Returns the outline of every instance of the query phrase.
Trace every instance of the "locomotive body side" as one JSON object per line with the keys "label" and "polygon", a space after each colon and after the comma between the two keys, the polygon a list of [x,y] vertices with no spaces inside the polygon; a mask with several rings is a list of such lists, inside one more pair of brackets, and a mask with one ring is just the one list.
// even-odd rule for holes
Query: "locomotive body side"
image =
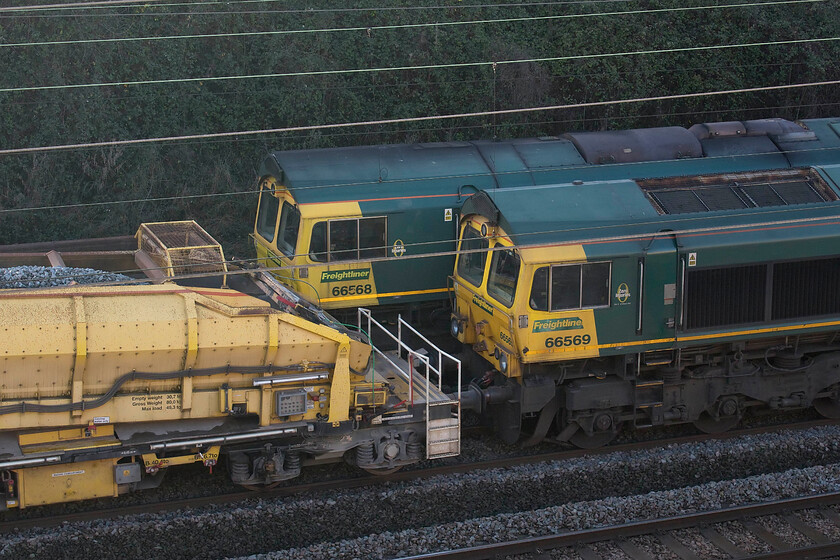
{"label": "locomotive body side", "polygon": [[454,278],[456,301],[451,329],[490,372],[474,386],[473,403],[489,403],[484,411],[506,419],[501,431],[508,440],[518,439],[522,414],[540,414],[560,427],[562,437],[584,447],[608,442],[622,424],[645,425],[692,422],[709,431],[734,425],[748,407],[816,407],[823,415],[837,414],[840,302],[831,286],[840,281],[840,240],[836,227],[840,211],[833,168],[807,168],[762,172],[708,175],[674,179],[601,182],[501,190],[476,195],[463,207],[461,240]]}

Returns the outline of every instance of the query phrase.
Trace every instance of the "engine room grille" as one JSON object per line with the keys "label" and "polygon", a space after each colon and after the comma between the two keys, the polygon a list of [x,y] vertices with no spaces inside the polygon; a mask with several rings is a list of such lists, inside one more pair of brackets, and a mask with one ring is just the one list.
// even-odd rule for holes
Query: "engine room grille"
{"label": "engine room grille", "polygon": [[687,329],[702,328],[758,322],[763,321],[765,312],[766,265],[753,265],[740,267],[692,270],[688,272],[686,279],[686,306],[685,313]]}
{"label": "engine room grille", "polygon": [[836,201],[838,197],[813,169],[794,169],[781,171],[707,175],[688,177],[673,177],[658,179],[641,179],[636,181],[659,214],[677,214],[813,203]]}
{"label": "engine room grille", "polygon": [[800,261],[775,264],[773,272],[773,290],[772,319],[784,319],[840,313],[840,293],[837,288],[840,284],[840,258],[834,258],[811,261]]}
{"label": "engine room grille", "polygon": [[794,320],[840,314],[840,257],[810,260],[781,262],[735,267],[690,270],[687,274],[685,286],[685,326],[687,330],[773,321]]}

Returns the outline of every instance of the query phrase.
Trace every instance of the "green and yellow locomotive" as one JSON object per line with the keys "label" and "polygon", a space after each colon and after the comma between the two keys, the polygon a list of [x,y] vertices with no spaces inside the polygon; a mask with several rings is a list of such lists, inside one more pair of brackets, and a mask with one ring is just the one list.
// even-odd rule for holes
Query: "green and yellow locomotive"
{"label": "green and yellow locomotive", "polygon": [[[488,413],[506,440],[519,439],[524,417],[537,419],[532,441],[540,440],[555,423],[561,438],[587,448],[608,442],[622,426],[690,422],[707,431],[727,430],[751,407],[781,408],[814,406],[825,416],[839,416],[840,299],[833,294],[840,281],[840,203],[840,119],[815,119],[794,123],[779,118],[633,130],[573,133],[555,137],[496,142],[443,143],[276,152],[266,159],[260,171],[261,196],[255,231],[258,256],[287,283],[330,309],[390,305],[439,305],[451,295],[453,334],[462,342],[479,377],[462,404]],[[455,229],[459,231],[457,264],[452,255]]]}
{"label": "green and yellow locomotive", "polygon": [[488,191],[473,196],[463,205],[458,259],[453,279],[455,296],[451,331],[473,354],[473,368],[488,373],[474,383],[463,405],[491,414],[503,438],[518,440],[523,416],[538,417],[532,441],[538,441],[554,423],[561,439],[588,448],[607,443],[623,425],[646,426],[690,422],[706,432],[722,431],[735,425],[750,407],[789,408],[813,406],[825,416],[840,417],[840,203],[838,199],[839,166],[823,166],[631,180],[621,179]]}
{"label": "green and yellow locomotive", "polygon": [[282,151],[267,156],[259,169],[260,201],[253,235],[259,262],[275,270],[282,281],[330,311],[358,307],[411,309],[446,307],[449,295],[446,277],[451,274],[460,207],[476,192],[552,184],[588,184],[593,181],[745,172],[806,166],[835,162],[838,137],[828,120],[813,120],[798,124],[780,118],[739,122],[700,124],[690,128],[672,127],[589,133],[511,140],[392,145]]}

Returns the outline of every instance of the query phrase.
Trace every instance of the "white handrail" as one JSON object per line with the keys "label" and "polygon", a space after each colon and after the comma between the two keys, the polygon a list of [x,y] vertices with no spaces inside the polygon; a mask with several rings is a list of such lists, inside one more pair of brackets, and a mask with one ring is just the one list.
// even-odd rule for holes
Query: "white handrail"
{"label": "white handrail", "polygon": [[[451,438],[448,431],[453,427],[448,425],[432,428],[431,406],[441,406],[454,407],[452,418],[455,420],[455,430],[460,430],[461,412],[461,382],[462,370],[460,360],[442,350],[398,315],[397,332],[396,336],[372,317],[370,309],[358,308],[357,313],[358,326],[361,331],[363,317],[367,318],[367,334],[372,350],[393,367],[394,371],[408,382],[409,388],[408,400],[414,405],[413,376],[415,369],[425,370],[425,397],[426,439],[427,443],[426,452],[427,458],[432,458],[432,446],[443,444],[456,445],[454,452],[451,447],[435,454],[434,457],[443,457],[457,455],[460,451],[460,433],[457,433],[455,440],[436,441],[430,444],[432,431],[436,430],[446,434],[443,438]],[[457,373],[457,396],[455,400],[446,395],[432,403],[430,384],[431,371],[438,375],[437,390],[442,393],[443,356],[456,363]],[[374,325],[397,344],[397,357],[405,350],[407,355],[406,367],[408,371],[404,372],[395,362],[373,344],[371,330]],[[432,365],[430,358],[417,352],[402,340],[403,325],[432,349],[438,353],[437,368]]]}
{"label": "white handrail", "polygon": [[[460,360],[441,349],[403,319],[401,315],[398,315],[397,332],[396,336],[375,319],[373,318],[370,310],[365,308],[357,308],[358,325],[361,327],[363,317],[367,318],[367,332],[369,339],[371,335],[371,326],[374,325],[398,345],[398,350],[404,350],[411,355],[416,356],[427,366],[427,378],[429,370],[437,375],[437,390],[442,390],[443,357],[447,358],[455,363],[457,369],[458,397],[460,401],[460,390],[462,371]],[[403,325],[438,353],[438,360],[437,367],[433,366],[427,357],[417,353],[402,340],[402,329]],[[393,362],[387,359],[398,371],[403,372]],[[413,361],[408,369],[413,370]],[[411,377],[412,373],[409,370],[407,377]],[[377,348],[377,354],[383,355]],[[371,347],[373,345],[370,339]]]}

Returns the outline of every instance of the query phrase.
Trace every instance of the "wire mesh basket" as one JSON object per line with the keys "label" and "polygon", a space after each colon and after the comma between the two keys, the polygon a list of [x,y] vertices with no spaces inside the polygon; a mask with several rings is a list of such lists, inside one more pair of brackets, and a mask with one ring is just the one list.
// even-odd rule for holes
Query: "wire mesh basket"
{"label": "wire mesh basket", "polygon": [[[194,221],[179,221],[175,222],[142,223],[136,235],[139,249],[146,252],[166,276],[170,277],[184,275],[214,273],[224,274],[228,271],[221,245],[200,226]],[[223,280],[226,284],[226,275]]]}

